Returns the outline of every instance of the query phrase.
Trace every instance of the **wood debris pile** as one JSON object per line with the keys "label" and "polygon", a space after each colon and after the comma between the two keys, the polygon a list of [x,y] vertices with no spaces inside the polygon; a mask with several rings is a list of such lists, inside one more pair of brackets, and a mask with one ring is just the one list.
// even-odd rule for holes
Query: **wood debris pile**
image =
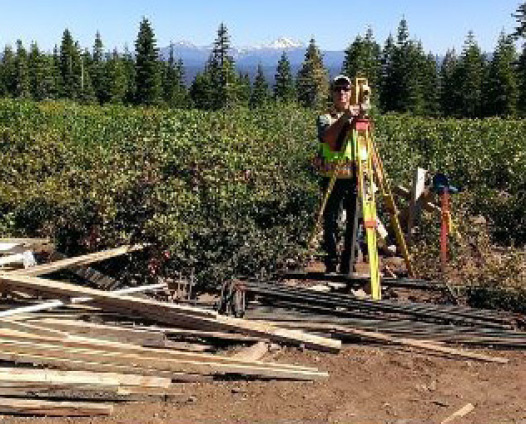
{"label": "wood debris pile", "polygon": [[[100,401],[118,401],[157,397],[179,401],[192,400],[178,392],[177,384],[182,382],[205,381],[227,378],[314,380],[327,378],[327,373],[314,368],[259,361],[268,346],[267,341],[294,345],[336,353],[340,349],[341,341],[278,326],[265,322],[223,316],[210,309],[155,300],[145,294],[166,289],[164,284],[115,289],[114,281],[89,267],[93,263],[138,250],[142,246],[127,246],[72,258],[57,254],[47,240],[25,239],[0,239],[0,284],[2,295],[0,306],[0,414],[93,416],[110,414],[114,405]],[[231,356],[210,353],[217,345],[226,343],[253,344],[246,352]],[[86,280],[88,285],[75,284],[48,278],[55,272],[66,269]],[[46,251],[53,261],[38,265],[34,253]]]}

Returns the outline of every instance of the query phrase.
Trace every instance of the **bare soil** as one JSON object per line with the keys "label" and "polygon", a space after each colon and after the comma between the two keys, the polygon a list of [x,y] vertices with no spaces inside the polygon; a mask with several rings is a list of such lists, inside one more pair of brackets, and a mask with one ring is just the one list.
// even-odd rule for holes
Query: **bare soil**
{"label": "bare soil", "polygon": [[289,348],[267,355],[265,360],[318,367],[329,372],[330,376],[327,380],[316,382],[289,382],[277,381],[257,382],[239,381],[181,384],[180,392],[195,396],[195,401],[183,404],[159,401],[151,401],[117,404],[113,416],[103,418],[56,418],[0,417],[2,423],[122,423],[155,424],[168,423],[187,424],[246,423],[255,424],[298,423],[363,424],[419,424],[438,423],[470,402],[475,406],[474,411],[462,418],[458,418],[452,423],[467,424],[526,424],[526,352],[485,351],[485,353],[509,358],[510,362],[504,365],[446,358],[393,347],[367,345],[347,345],[340,354],[335,355]]}

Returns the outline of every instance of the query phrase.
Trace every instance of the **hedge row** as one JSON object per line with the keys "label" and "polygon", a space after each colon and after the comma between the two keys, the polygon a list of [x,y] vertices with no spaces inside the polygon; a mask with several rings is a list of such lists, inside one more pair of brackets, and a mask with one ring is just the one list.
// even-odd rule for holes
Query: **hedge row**
{"label": "hedge row", "polygon": [[0,234],[52,236],[62,249],[72,254],[130,242],[147,241],[158,246],[149,262],[152,273],[162,260],[167,271],[176,270],[185,274],[194,273],[201,282],[214,283],[234,275],[256,275],[273,269],[285,260],[299,255],[303,238],[311,224],[312,211],[316,208],[316,182],[309,170],[308,160],[315,145],[311,135],[313,122],[304,111],[284,107],[279,110],[239,110],[231,112],[166,111],[118,107],[89,107],[59,103],[26,103],[3,101],[0,105]]}
{"label": "hedge row", "polygon": [[[314,113],[294,106],[273,106],[255,111],[246,109],[214,112],[192,111],[168,111],[111,106],[97,107],[55,102],[37,103],[2,100],[0,104],[0,235],[48,236],[54,238],[62,250],[74,254],[137,241],[153,242],[157,248],[137,268],[152,273],[162,266],[168,272],[194,273],[200,282],[213,284],[235,275],[261,275],[283,265],[286,260],[300,258],[311,226],[318,201],[317,180],[309,166],[316,149]],[[376,136],[386,168],[395,181],[408,183],[416,165],[449,173],[453,181],[465,188],[473,212],[482,213],[493,219],[495,236],[503,242],[524,242],[526,238],[525,206],[526,125],[523,121],[491,120],[436,120],[390,115],[376,119]]]}

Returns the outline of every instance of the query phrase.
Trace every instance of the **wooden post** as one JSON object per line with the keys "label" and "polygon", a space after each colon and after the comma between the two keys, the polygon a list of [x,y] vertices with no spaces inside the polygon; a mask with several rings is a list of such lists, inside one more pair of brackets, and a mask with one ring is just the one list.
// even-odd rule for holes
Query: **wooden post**
{"label": "wooden post", "polygon": [[413,227],[419,223],[422,206],[422,198],[425,188],[425,179],[426,181],[427,170],[421,168],[417,168],[414,174],[410,202],[408,219],[407,228],[407,240],[410,244],[412,240]]}

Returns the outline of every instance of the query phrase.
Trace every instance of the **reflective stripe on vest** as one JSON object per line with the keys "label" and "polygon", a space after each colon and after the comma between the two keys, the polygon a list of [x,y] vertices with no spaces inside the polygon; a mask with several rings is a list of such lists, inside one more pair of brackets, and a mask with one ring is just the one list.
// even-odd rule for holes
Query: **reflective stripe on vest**
{"label": "reflective stripe on vest", "polygon": [[344,151],[332,151],[328,143],[320,143],[320,162],[317,166],[319,174],[326,177],[332,177],[335,170],[337,178],[350,178],[354,176],[353,156],[352,135],[349,135]]}

